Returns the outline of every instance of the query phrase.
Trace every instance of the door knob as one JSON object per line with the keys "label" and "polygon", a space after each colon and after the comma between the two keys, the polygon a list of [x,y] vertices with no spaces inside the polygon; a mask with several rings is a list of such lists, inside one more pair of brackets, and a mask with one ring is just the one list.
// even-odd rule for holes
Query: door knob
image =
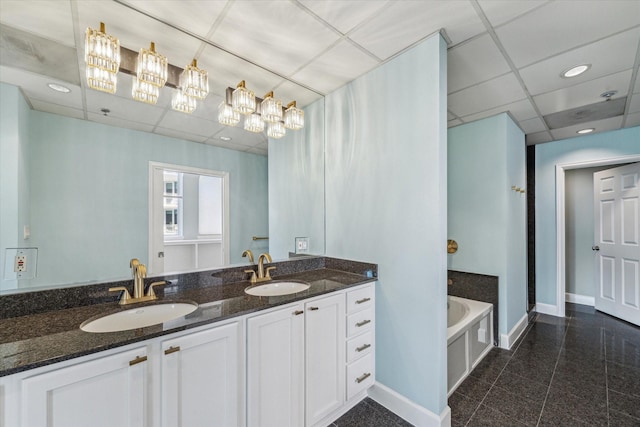
{"label": "door knob", "polygon": [[595,245],[597,246],[592,246],[592,250],[594,251],[598,251],[600,250],[599,246]]}

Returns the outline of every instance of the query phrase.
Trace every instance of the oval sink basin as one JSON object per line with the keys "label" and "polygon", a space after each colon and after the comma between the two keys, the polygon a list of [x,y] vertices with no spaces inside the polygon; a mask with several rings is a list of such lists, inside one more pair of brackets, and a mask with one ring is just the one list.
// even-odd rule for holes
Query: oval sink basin
{"label": "oval sink basin", "polygon": [[256,296],[279,296],[292,294],[309,289],[310,285],[307,283],[299,281],[274,281],[266,284],[250,286],[245,289],[245,293]]}
{"label": "oval sink basin", "polygon": [[107,315],[96,319],[86,321],[79,326],[83,331],[95,333],[123,331],[149,326],[165,322],[189,314],[197,309],[197,304],[193,303],[175,302],[177,303],[165,303],[143,306]]}

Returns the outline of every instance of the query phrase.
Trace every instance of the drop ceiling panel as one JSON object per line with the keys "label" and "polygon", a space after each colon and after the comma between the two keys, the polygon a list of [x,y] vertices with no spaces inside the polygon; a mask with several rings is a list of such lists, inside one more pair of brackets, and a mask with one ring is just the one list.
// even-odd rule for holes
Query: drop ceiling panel
{"label": "drop ceiling panel", "polygon": [[[141,105],[149,105],[138,101],[134,101],[132,97],[133,76],[122,73],[118,73],[117,92],[113,95],[124,99],[127,101],[133,101]],[[172,91],[174,89],[164,86],[160,91],[157,103],[151,106],[165,108],[170,107],[171,103]],[[103,93],[87,87],[87,94],[96,93]],[[102,95],[109,95],[104,93]]]}
{"label": "drop ceiling panel", "polygon": [[158,125],[162,127],[169,128],[188,133],[208,137],[219,131],[223,126],[216,121],[203,119],[187,114],[172,110],[168,110],[162,120]]}
{"label": "drop ceiling panel", "polygon": [[543,115],[549,114],[595,103],[604,100],[600,95],[605,91],[618,90],[616,97],[620,97],[625,96],[630,84],[632,70],[628,70],[623,72],[608,76],[603,77],[566,88],[540,95],[534,97],[534,101]]}
{"label": "drop ceiling panel", "polygon": [[551,130],[551,133],[555,139],[563,139],[575,137],[577,136],[576,132],[579,130],[590,127],[594,127],[596,129],[596,133],[612,130],[620,128],[622,121],[622,116],[616,117],[591,122],[587,124],[581,124],[559,129]]}
{"label": "drop ceiling panel", "polygon": [[449,95],[448,100],[448,109],[458,116],[461,117],[491,109],[527,98],[513,72],[491,80]]}
{"label": "drop ceiling panel", "polygon": [[[342,40],[328,51],[322,54],[301,70],[291,76],[296,80],[324,93],[329,93],[351,81],[378,65],[378,61],[355,46],[347,40]],[[324,78],[318,79],[319,74]]]}
{"label": "drop ceiling panel", "polygon": [[502,0],[481,0],[478,2],[490,23],[494,26],[498,26],[504,23],[545,4],[549,1],[531,0],[524,1]]}
{"label": "drop ceiling panel", "polygon": [[454,45],[483,32],[485,28],[469,2],[404,1],[397,1],[391,3],[389,7],[385,8],[383,13],[377,15],[368,22],[354,30],[349,37],[381,59],[386,59],[431,34],[444,28]]}
{"label": "drop ceiling panel", "polygon": [[82,109],[78,109],[38,100],[36,99],[31,99],[30,101],[33,108],[38,111],[41,111],[59,115],[79,119],[84,119],[84,113]]}
{"label": "drop ceiling panel", "polygon": [[204,38],[210,31],[214,23],[224,9],[227,2],[226,0],[210,0],[204,1],[182,0],[177,3],[166,1],[138,0],[129,0],[124,2],[153,16],[166,20],[170,18],[172,24]]}
{"label": "drop ceiling panel", "polygon": [[553,139],[551,135],[548,131],[542,131],[544,132],[540,132],[531,134],[527,134],[525,139],[527,145],[532,145],[536,144],[549,142],[553,140]]}
{"label": "drop ceiling panel", "polygon": [[89,112],[88,115],[88,119],[91,121],[108,125],[121,128],[126,128],[149,133],[153,131],[153,126],[132,121],[112,116],[105,116],[101,114]]}
{"label": "drop ceiling panel", "polygon": [[[106,33],[118,38],[121,45],[136,52],[143,48],[149,49],[151,41],[155,43],[156,52],[166,56],[171,64],[182,67],[191,62],[201,44],[198,40],[118,3],[99,1],[82,1],[77,3],[79,16],[79,27],[82,32],[88,27],[99,28],[100,22],[104,22],[106,26]],[[79,48],[84,50],[84,45]]]}
{"label": "drop ceiling panel", "polygon": [[383,7],[390,2],[386,1],[376,0],[329,1],[322,0],[299,0],[303,5],[342,33],[346,34],[355,27],[372,16],[380,12]]}
{"label": "drop ceiling panel", "polygon": [[631,101],[629,107],[628,113],[635,113],[640,112],[640,95],[637,94],[632,96]]}
{"label": "drop ceiling panel", "polygon": [[448,120],[447,125],[449,127],[453,127],[464,123],[459,119]]}
{"label": "drop ceiling panel", "polygon": [[504,105],[477,113],[468,115],[462,118],[464,122],[470,122],[493,116],[508,111],[516,120],[520,121],[530,119],[536,117],[537,113],[531,103],[528,99],[524,99],[510,104]]}
{"label": "drop ceiling panel", "polygon": [[174,138],[202,143],[208,139],[208,137],[189,133],[183,131],[179,131],[175,129],[165,128],[159,126],[154,129],[154,133]]}
{"label": "drop ceiling panel", "polygon": [[640,2],[636,1],[616,0],[602,1],[584,0],[579,2],[567,1],[553,1],[496,29],[497,34],[510,57],[518,68],[525,66],[565,51],[605,37],[640,24]]}
{"label": "drop ceiling panel", "polygon": [[282,99],[283,103],[287,103],[294,100],[297,102],[297,106],[300,108],[304,107],[322,98],[322,95],[300,86],[290,81],[284,81],[276,87],[276,91],[279,97]]}
{"label": "drop ceiling panel", "polygon": [[636,79],[634,88],[633,92],[636,93],[640,93],[640,76],[638,75],[636,75]]}
{"label": "drop ceiling panel", "polygon": [[292,2],[239,1],[232,4],[220,25],[214,33],[211,39],[214,43],[225,46],[228,50],[244,57],[252,58],[254,62],[284,75],[289,75],[329,47],[339,39],[339,34],[325,25]]}
{"label": "drop ceiling panel", "polygon": [[[636,28],[556,56],[519,70],[524,81],[531,94],[535,95],[567,87],[600,77],[612,74],[632,68],[640,39],[640,28]],[[576,77],[567,79],[560,76],[561,72],[579,64],[592,64],[591,68],[583,74]]]}
{"label": "drop ceiling panel", "polygon": [[[260,133],[254,133],[246,131],[242,128],[243,124],[242,120],[236,127],[222,126],[220,130],[211,138],[221,141],[220,143],[224,143],[231,144],[235,146],[253,147],[268,140],[264,132]],[[219,140],[220,136],[232,137],[231,141],[225,141]]]}
{"label": "drop ceiling panel", "polygon": [[263,156],[267,156],[268,154],[268,150],[254,147],[250,149],[246,152],[250,153]]}
{"label": "drop ceiling panel", "polygon": [[18,28],[63,44],[74,48],[75,42],[73,28],[73,24],[70,1],[66,0],[29,2],[22,0],[18,1],[8,0],[2,0],[0,3],[0,22],[13,27]]}
{"label": "drop ceiling panel", "polygon": [[210,92],[219,96],[225,96],[225,91],[227,87],[235,87],[241,80],[245,80],[248,89],[252,90],[260,97],[281,83],[283,79],[272,73],[223,51],[211,46],[207,46],[203,51],[201,58],[198,63],[200,67],[207,70],[209,74],[209,78]]}
{"label": "drop ceiling panel", "polygon": [[519,124],[524,133],[527,134],[541,132],[546,131],[546,126],[540,118],[536,117],[536,118],[520,121]]}
{"label": "drop ceiling panel", "polygon": [[218,111],[218,105],[225,99],[222,97],[214,94],[210,94],[203,100],[198,100],[197,102],[195,111],[192,114],[192,116],[210,120],[217,121]]}
{"label": "drop ceiling panel", "polygon": [[448,60],[448,77],[447,82],[448,86],[447,91],[451,93],[459,90],[488,80],[511,71],[509,66],[504,57],[491,38],[488,34],[484,34],[467,42],[454,47],[448,50],[447,56]]}
{"label": "drop ceiling panel", "polygon": [[111,111],[107,114],[112,117],[145,124],[153,126],[158,122],[164,112],[163,108],[132,100],[118,97],[98,91],[88,89],[85,94],[87,107],[88,112],[102,115],[101,109],[105,108]]}
{"label": "drop ceiling panel", "polygon": [[640,113],[633,113],[635,114],[630,114],[628,115],[626,120],[625,127],[629,128],[630,127],[640,126]]}
{"label": "drop ceiling panel", "polygon": [[[46,102],[79,109],[82,109],[82,99],[80,86],[72,85],[66,82],[40,75],[9,67],[0,66],[0,73],[3,82],[8,83],[21,88],[27,97],[37,99]],[[63,93],[52,90],[46,85],[49,83],[55,83],[63,85],[70,89],[71,93]]]}

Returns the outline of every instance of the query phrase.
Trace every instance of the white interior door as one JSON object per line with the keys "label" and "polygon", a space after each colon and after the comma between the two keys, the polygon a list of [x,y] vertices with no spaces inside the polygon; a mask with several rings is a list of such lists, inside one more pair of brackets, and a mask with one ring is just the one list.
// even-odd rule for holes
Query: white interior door
{"label": "white interior door", "polygon": [[595,309],[640,326],[640,191],[639,187],[640,169],[640,162],[594,173],[594,246],[598,289],[596,290]]}

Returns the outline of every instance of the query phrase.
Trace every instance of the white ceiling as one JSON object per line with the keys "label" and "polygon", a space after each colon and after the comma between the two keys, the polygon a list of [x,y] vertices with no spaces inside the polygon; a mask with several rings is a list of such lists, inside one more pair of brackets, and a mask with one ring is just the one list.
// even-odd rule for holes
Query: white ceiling
{"label": "white ceiling", "polygon": [[[267,154],[267,137],[217,124],[217,108],[226,88],[243,79],[260,96],[272,89],[285,103],[294,99],[303,107],[389,60],[440,29],[448,42],[448,123],[450,127],[508,111],[527,135],[528,145],[573,137],[580,128],[595,127],[597,132],[640,125],[640,0],[602,0],[598,1],[468,0],[427,1],[423,0],[285,0],[221,1],[75,0],[20,1],[2,0],[0,4],[0,43],[0,80],[20,87],[33,109],[265,155]],[[136,51],[154,41],[157,51],[169,57],[169,62],[181,68],[197,57],[199,67],[209,70],[211,93],[192,115],[175,112],[170,107],[171,88],[163,88],[158,104],[153,106],[130,100],[131,77],[120,72],[116,96],[87,89],[84,79],[84,31],[88,25],[96,29],[101,21],[107,25],[107,32],[119,38],[122,46]],[[627,97],[623,114],[550,130],[543,116],[606,101],[599,95],[608,90],[617,90],[614,99]],[[5,38],[15,28],[54,42],[54,68],[43,64],[44,47]],[[592,64],[588,72],[572,79],[560,78],[560,72],[582,63]],[[71,88],[71,94],[55,93],[45,85],[50,82],[59,82]],[[106,117],[100,111],[103,107],[111,111]],[[232,141],[222,141],[219,136],[230,136]],[[56,74],[42,70],[57,68]]]}

